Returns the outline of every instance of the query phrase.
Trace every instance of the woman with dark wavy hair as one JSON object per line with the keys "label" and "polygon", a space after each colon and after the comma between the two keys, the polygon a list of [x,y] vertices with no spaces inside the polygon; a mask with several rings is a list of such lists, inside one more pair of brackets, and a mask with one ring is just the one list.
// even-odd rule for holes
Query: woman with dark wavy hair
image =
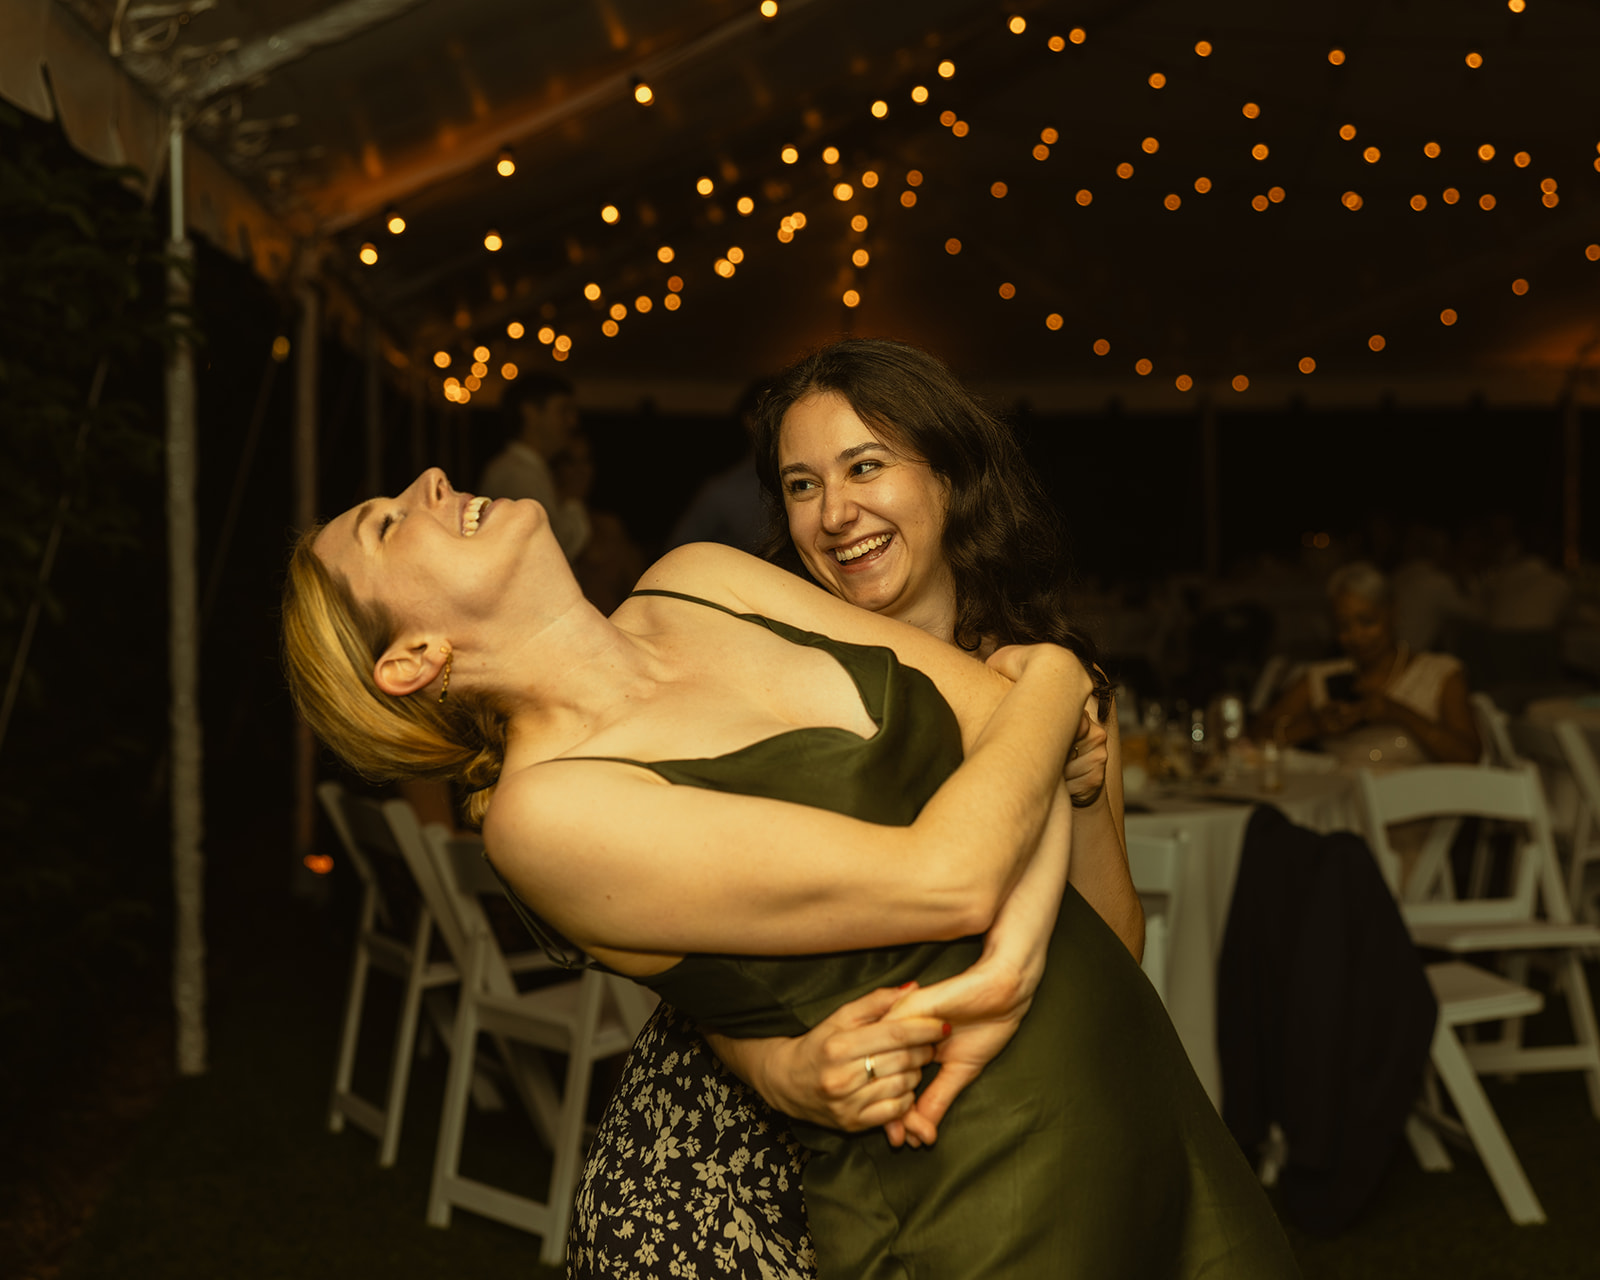
{"label": "woman with dark wavy hair", "polygon": [[[984,658],[1001,645],[1049,641],[1073,650],[1095,676],[1099,721],[1077,745],[1066,775],[1075,808],[1069,882],[1137,958],[1143,949],[1143,916],[1128,874],[1122,828],[1120,757],[1105,679],[1095,666],[1093,646],[1072,624],[1066,601],[1060,523],[1007,424],[983,407],[937,359],[914,346],[889,340],[846,340],[801,360],[776,377],[760,402],[754,422],[756,465],[771,510],[764,554],[851,604],[917,626],[936,638]],[[632,1275],[638,1249],[738,1274],[800,1278],[814,1275],[800,1184],[806,1150],[790,1131],[789,1118],[851,1132],[885,1125],[889,1142],[930,1143],[955,1096],[1000,1046],[960,1034],[931,1048],[926,1023],[892,1016],[900,992],[882,991],[845,1006],[802,1038],[754,1040],[708,1035],[664,1004],[637,1041],[593,1146],[580,1188],[568,1245],[573,1276]],[[958,981],[981,991],[1008,953],[1042,958],[1055,914],[1037,915],[1032,936],[991,932],[984,959]],[[924,1087],[924,1069],[935,1056],[940,1067]]]}

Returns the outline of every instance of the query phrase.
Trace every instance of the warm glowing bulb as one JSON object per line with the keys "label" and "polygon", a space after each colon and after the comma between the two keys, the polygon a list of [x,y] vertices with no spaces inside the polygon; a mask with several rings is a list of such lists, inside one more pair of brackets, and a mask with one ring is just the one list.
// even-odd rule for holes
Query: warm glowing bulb
{"label": "warm glowing bulb", "polygon": [[1047,42],[1048,48],[1053,52],[1061,52],[1065,47],[1065,41],[1060,35],[1052,35]]}
{"label": "warm glowing bulb", "polygon": [[483,243],[486,249],[492,252],[500,250],[503,246],[503,240],[497,231],[491,230],[485,234]]}
{"label": "warm glowing bulb", "polygon": [[539,342],[544,345],[548,345],[552,343],[556,335],[554,330],[549,326],[542,326],[538,331],[536,336]]}
{"label": "warm glowing bulb", "polygon": [[854,266],[858,268],[864,268],[869,264],[870,258],[869,252],[863,248],[858,248],[852,253],[851,260]]}
{"label": "warm glowing bulb", "polygon": [[1531,155],[1526,151],[1519,151],[1514,155],[1513,160],[1517,167],[1524,168],[1528,166],[1531,162]]}
{"label": "warm glowing bulb", "polygon": [[662,303],[666,309],[670,311],[676,311],[681,306],[681,298],[677,293],[667,294]]}
{"label": "warm glowing bulb", "polygon": [[929,96],[929,91],[925,86],[917,85],[912,88],[910,95],[914,103],[921,104],[926,102]]}
{"label": "warm glowing bulb", "polygon": [[390,211],[386,219],[386,227],[391,234],[398,235],[404,232],[406,225],[405,219],[397,212]]}
{"label": "warm glowing bulb", "polygon": [[475,362],[484,362],[488,360],[490,356],[490,352],[488,347],[480,345],[473,350],[473,357]]}
{"label": "warm glowing bulb", "polygon": [[1300,359],[1298,363],[1298,368],[1301,373],[1305,374],[1309,374],[1315,371],[1316,363],[1314,357],[1306,356]]}
{"label": "warm glowing bulb", "polygon": [[762,0],[760,7],[760,12],[763,18],[770,20],[776,16],[778,12],[778,4],[777,0]]}
{"label": "warm glowing bulb", "polygon": [[520,339],[525,334],[525,329],[522,323],[518,321],[513,321],[508,323],[506,332],[508,337],[514,340]]}
{"label": "warm glowing bulb", "polygon": [[1269,154],[1269,149],[1267,145],[1263,143],[1257,143],[1252,147],[1251,152],[1253,158],[1259,161],[1267,158]]}
{"label": "warm glowing bulb", "polygon": [[696,187],[697,192],[703,196],[710,196],[714,189],[714,182],[708,177],[702,177],[697,180]]}
{"label": "warm glowing bulb", "polygon": [[1166,81],[1166,77],[1161,72],[1156,72],[1151,74],[1148,78],[1147,82],[1151,88],[1158,89],[1165,87]]}
{"label": "warm glowing bulb", "polygon": [[1092,202],[1093,196],[1091,191],[1087,189],[1081,189],[1076,192],[1075,199],[1077,204],[1086,207]]}
{"label": "warm glowing bulb", "polygon": [[1010,300],[1015,296],[1016,290],[1013,284],[1007,282],[1001,284],[998,289],[999,296],[1003,299]]}
{"label": "warm glowing bulb", "polygon": [[1377,352],[1383,350],[1386,345],[1386,341],[1383,335],[1379,334],[1374,334],[1369,337],[1367,344],[1372,351]]}
{"label": "warm glowing bulb", "polygon": [[1042,142],[1034,146],[1032,153],[1035,159],[1041,161],[1048,159],[1050,152],[1050,147]]}
{"label": "warm glowing bulb", "polygon": [[943,60],[938,64],[937,71],[938,75],[942,78],[948,79],[953,77],[956,69],[953,61],[947,60]]}
{"label": "warm glowing bulb", "polygon": [[1045,324],[1047,328],[1053,331],[1058,331],[1063,327],[1064,319],[1062,315],[1058,313],[1050,313],[1045,318]]}
{"label": "warm glowing bulb", "polygon": [[675,256],[675,252],[672,247],[663,245],[657,251],[657,255],[658,261],[664,264],[672,262]]}
{"label": "warm glowing bulb", "polygon": [[1346,59],[1346,55],[1342,49],[1335,48],[1330,50],[1327,56],[1330,64],[1335,66],[1342,65]]}
{"label": "warm glowing bulb", "polygon": [[1198,56],[1207,57],[1213,52],[1213,46],[1209,41],[1201,40],[1194,47],[1194,51]]}
{"label": "warm glowing bulb", "polygon": [[807,224],[807,219],[805,214],[800,211],[795,211],[791,216],[792,224],[795,230],[803,230]]}
{"label": "warm glowing bulb", "polygon": [[634,86],[634,98],[641,105],[650,105],[654,99],[653,91],[648,84],[642,81]]}
{"label": "warm glowing bulb", "polygon": [[473,378],[481,379],[487,375],[488,371],[487,364],[480,360],[473,363],[470,368],[470,373]]}
{"label": "warm glowing bulb", "polygon": [[1208,177],[1200,176],[1194,181],[1194,188],[1197,193],[1204,194],[1208,193],[1212,188],[1212,182]]}
{"label": "warm glowing bulb", "polygon": [[1341,203],[1348,209],[1352,211],[1356,211],[1362,208],[1364,202],[1362,197],[1357,192],[1351,191],[1346,191],[1341,198]]}
{"label": "warm glowing bulb", "polygon": [[603,221],[608,224],[614,224],[620,219],[620,213],[618,209],[615,205],[607,204],[600,210],[600,215]]}
{"label": "warm glowing bulb", "polygon": [[1179,208],[1181,204],[1181,197],[1174,193],[1169,193],[1163,200],[1164,206],[1169,210],[1175,210]]}
{"label": "warm glowing bulb", "polygon": [[1014,34],[1022,34],[1026,29],[1026,19],[1019,15],[1010,18],[1008,22],[1008,29]]}
{"label": "warm glowing bulb", "polygon": [[635,300],[634,306],[636,311],[641,314],[645,314],[651,311],[653,307],[653,300],[649,297],[645,295],[640,295]]}
{"label": "warm glowing bulb", "polygon": [[475,374],[470,374],[464,381],[463,385],[466,391],[470,392],[479,390],[482,384],[479,376]]}
{"label": "warm glowing bulb", "polygon": [[1140,376],[1148,376],[1153,370],[1153,363],[1147,358],[1141,358],[1135,364],[1135,371]]}
{"label": "warm glowing bulb", "polygon": [[1259,118],[1261,111],[1260,105],[1254,102],[1247,102],[1241,107],[1242,114],[1247,118],[1252,119]]}
{"label": "warm glowing bulb", "polygon": [[744,258],[743,249],[737,246],[733,246],[728,249],[726,256],[729,261],[735,264],[743,263]]}
{"label": "warm glowing bulb", "polygon": [[1481,67],[1484,61],[1482,55],[1474,51],[1467,54],[1465,58],[1465,62],[1468,67],[1475,69]]}
{"label": "warm glowing bulb", "polygon": [[515,380],[519,373],[518,367],[515,363],[507,362],[501,366],[500,373],[502,378],[507,381]]}
{"label": "warm glowing bulb", "polygon": [[1527,280],[1522,278],[1518,278],[1512,282],[1511,286],[1513,293],[1519,296],[1525,295],[1529,289],[1529,284]]}
{"label": "warm glowing bulb", "polygon": [[1600,243],[1586,245],[1585,252],[1586,258],[1591,261],[1600,261]]}
{"label": "warm glowing bulb", "polygon": [[1159,149],[1159,142],[1154,136],[1148,136],[1143,139],[1141,145],[1142,150],[1148,154],[1155,154]]}
{"label": "warm glowing bulb", "polygon": [[1451,187],[1445,189],[1442,193],[1441,197],[1446,204],[1453,204],[1457,203],[1460,197],[1459,192],[1456,188]]}
{"label": "warm glowing bulb", "polygon": [[940,123],[945,127],[952,127],[957,121],[957,116],[955,112],[951,110],[947,110],[942,112],[939,118]]}
{"label": "warm glowing bulb", "polygon": [[1104,356],[1110,353],[1111,347],[1109,341],[1103,338],[1099,338],[1093,344],[1092,349],[1097,356]]}
{"label": "warm glowing bulb", "polygon": [[834,186],[832,193],[834,198],[840,202],[844,202],[853,198],[854,192],[853,188],[850,183],[840,182]]}
{"label": "warm glowing bulb", "polygon": [[500,150],[496,165],[496,172],[503,177],[509,177],[515,173],[516,167],[513,155],[510,148]]}
{"label": "warm glowing bulb", "polygon": [[375,264],[378,260],[378,253],[375,246],[369,241],[361,245],[359,252],[359,258],[362,263],[369,266]]}
{"label": "warm glowing bulb", "polygon": [[616,320],[612,319],[606,319],[601,326],[603,335],[610,337],[616,336],[620,332],[620,327]]}
{"label": "warm glowing bulb", "polygon": [[991,185],[990,192],[991,196],[997,199],[1004,198],[1008,192],[1008,185],[1000,180]]}
{"label": "warm glowing bulb", "polygon": [[1270,202],[1265,194],[1258,194],[1252,197],[1251,204],[1256,211],[1264,211],[1269,207]]}
{"label": "warm glowing bulb", "polygon": [[554,349],[558,352],[565,352],[570,350],[572,346],[572,341],[569,335],[558,335],[553,342]]}
{"label": "warm glowing bulb", "polygon": [[879,176],[877,172],[872,170],[866,170],[861,176],[861,185],[865,188],[871,189],[876,187],[879,182]]}
{"label": "warm glowing bulb", "polygon": [[1525,11],[1526,5],[1526,0],[1508,0],[1508,7],[1512,13],[1521,13]]}
{"label": "warm glowing bulb", "polygon": [[1486,211],[1492,210],[1495,206],[1496,202],[1496,198],[1491,194],[1486,193],[1479,198],[1479,204],[1480,208]]}
{"label": "warm glowing bulb", "polygon": [[1040,134],[1040,139],[1042,143],[1049,145],[1055,144],[1059,138],[1059,133],[1054,127],[1045,127]]}
{"label": "warm glowing bulb", "polygon": [[780,155],[781,160],[786,164],[794,164],[798,161],[799,155],[798,151],[793,145],[789,145],[782,148]]}
{"label": "warm glowing bulb", "polygon": [[1068,39],[1074,44],[1082,45],[1086,40],[1087,35],[1086,31],[1082,28],[1072,28],[1068,34]]}
{"label": "warm glowing bulb", "polygon": [[851,225],[852,230],[858,233],[863,232],[868,228],[869,222],[866,216],[861,214],[852,216]]}
{"label": "warm glowing bulb", "polygon": [[1339,128],[1339,135],[1342,139],[1347,141],[1352,140],[1356,137],[1357,131],[1356,127],[1350,123],[1346,123]]}
{"label": "warm glowing bulb", "polygon": [[1409,203],[1411,208],[1416,211],[1423,211],[1427,205],[1427,199],[1424,194],[1418,193],[1411,197]]}
{"label": "warm glowing bulb", "polygon": [[902,207],[909,208],[914,207],[917,201],[917,197],[914,191],[907,190],[901,193],[899,200]]}
{"label": "warm glowing bulb", "polygon": [[583,291],[586,298],[590,301],[595,301],[600,298],[602,291],[600,286],[597,283],[591,282],[586,284]]}
{"label": "warm glowing bulb", "polygon": [[750,215],[754,209],[754,202],[752,198],[748,196],[744,196],[739,198],[736,204],[737,211],[744,216]]}
{"label": "warm glowing bulb", "polygon": [[1458,318],[1458,314],[1454,309],[1446,308],[1440,312],[1440,322],[1446,326],[1450,326],[1455,324]]}
{"label": "warm glowing bulb", "polygon": [[1130,179],[1134,172],[1134,168],[1132,164],[1127,162],[1122,162],[1117,166],[1116,173],[1119,178]]}
{"label": "warm glowing bulb", "polygon": [[1496,153],[1493,145],[1486,143],[1478,147],[1477,152],[1479,159],[1486,162],[1492,160]]}
{"label": "warm glowing bulb", "polygon": [[1240,374],[1234,377],[1231,381],[1231,385],[1236,392],[1242,392],[1248,389],[1249,385],[1249,380],[1246,375]]}
{"label": "warm glowing bulb", "polygon": [[836,146],[827,146],[822,153],[822,158],[825,164],[837,164],[840,158],[840,153]]}
{"label": "warm glowing bulb", "polygon": [[967,122],[958,119],[951,127],[952,134],[957,137],[965,137],[971,129]]}
{"label": "warm glowing bulb", "polygon": [[879,119],[884,118],[888,114],[889,108],[888,103],[882,99],[878,99],[873,102],[870,107],[870,112],[872,116]]}
{"label": "warm glowing bulb", "polygon": [[843,293],[841,300],[846,307],[853,308],[859,305],[860,301],[860,293],[852,288]]}
{"label": "warm glowing bulb", "polygon": [[1174,385],[1181,392],[1187,392],[1193,387],[1193,380],[1188,374],[1181,374],[1176,377]]}
{"label": "warm glowing bulb", "polygon": [[1441,153],[1441,147],[1436,141],[1430,141],[1424,145],[1424,154],[1429,158],[1437,158]]}
{"label": "warm glowing bulb", "polygon": [[1367,163],[1377,163],[1381,157],[1381,150],[1375,146],[1368,146],[1363,153],[1363,157]]}
{"label": "warm glowing bulb", "polygon": [[433,361],[435,366],[442,369],[449,367],[451,361],[451,357],[448,351],[441,350],[434,352]]}
{"label": "warm glowing bulb", "polygon": [[961,241],[957,238],[952,237],[947,239],[944,245],[946,253],[953,256],[957,255],[961,252],[962,246]]}
{"label": "warm glowing bulb", "polygon": [[729,278],[734,274],[736,269],[734,265],[725,258],[718,258],[714,264],[714,272],[723,278]]}
{"label": "warm glowing bulb", "polygon": [[626,317],[627,313],[627,307],[625,303],[619,302],[613,303],[609,309],[609,315],[612,320],[620,321]]}

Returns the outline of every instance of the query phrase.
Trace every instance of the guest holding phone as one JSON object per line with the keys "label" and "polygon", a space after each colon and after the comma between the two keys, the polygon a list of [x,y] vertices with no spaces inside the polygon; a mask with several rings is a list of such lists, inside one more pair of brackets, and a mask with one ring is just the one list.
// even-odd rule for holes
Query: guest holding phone
{"label": "guest holding phone", "polygon": [[1369,562],[1353,562],[1332,573],[1327,588],[1343,658],[1312,665],[1256,722],[1255,734],[1289,746],[1315,739],[1347,767],[1388,767],[1429,762],[1474,762],[1481,748],[1470,709],[1466,677],[1461,662],[1448,654],[1413,651],[1395,639],[1392,595],[1387,578]]}

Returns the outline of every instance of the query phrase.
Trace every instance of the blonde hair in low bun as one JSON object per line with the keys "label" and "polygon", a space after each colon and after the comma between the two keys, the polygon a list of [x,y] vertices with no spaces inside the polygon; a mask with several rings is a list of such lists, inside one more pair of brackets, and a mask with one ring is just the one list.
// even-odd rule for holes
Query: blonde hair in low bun
{"label": "blonde hair in low bun", "polygon": [[356,602],[345,582],[327,568],[312,550],[320,525],[302,534],[293,547],[283,593],[282,642],[284,666],[294,704],[318,737],[356,772],[375,782],[429,779],[458,781],[470,790],[469,817],[480,824],[504,761],[507,716],[487,695],[455,687],[443,704],[425,690],[402,698],[383,693],[374,680],[374,665],[398,632],[397,622],[384,610]]}

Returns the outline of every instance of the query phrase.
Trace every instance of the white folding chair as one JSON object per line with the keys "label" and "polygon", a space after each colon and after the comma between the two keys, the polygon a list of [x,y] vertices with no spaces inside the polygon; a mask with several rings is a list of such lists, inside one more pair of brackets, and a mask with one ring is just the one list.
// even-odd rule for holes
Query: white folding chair
{"label": "white folding chair", "polygon": [[1171,927],[1176,915],[1182,865],[1188,840],[1186,833],[1180,832],[1173,836],[1130,836],[1126,842],[1131,879],[1145,909],[1145,932],[1142,968],[1165,1005],[1168,1001]]}
{"label": "white folding chair", "polygon": [[1571,808],[1563,807],[1563,814],[1571,820],[1561,828],[1568,848],[1567,899],[1580,919],[1600,925],[1600,885],[1591,887],[1586,883],[1590,866],[1600,865],[1600,768],[1591,738],[1580,725],[1568,719],[1550,724],[1522,719],[1510,731],[1518,751],[1546,771],[1546,776],[1570,783]]}
{"label": "white folding chair", "polygon": [[[584,1120],[595,1062],[627,1051],[655,1005],[655,997],[624,978],[590,969],[548,986],[519,991],[477,895],[501,892],[499,883],[482,856],[482,841],[474,837],[453,837],[440,826],[419,829],[410,807],[391,803],[384,808],[405,843],[420,842],[432,871],[435,913],[456,954],[463,975],[452,1039],[452,1060],[446,1088],[427,1214],[428,1223],[446,1227],[456,1206],[542,1236],[541,1261],[552,1266],[561,1261],[583,1150]],[[536,1128],[552,1151],[552,1171],[546,1199],[537,1201],[462,1175],[460,1161],[473,1065],[480,1031],[497,1039]],[[540,1049],[566,1054],[565,1086],[557,1092],[540,1055]]]}
{"label": "white folding chair", "polygon": [[[320,783],[317,792],[328,818],[362,884],[362,898],[338,1058],[330,1103],[329,1128],[339,1133],[347,1120],[379,1139],[379,1166],[390,1167],[396,1159],[421,1004],[426,991],[456,983],[460,975],[453,961],[429,959],[434,917],[415,890],[410,871],[386,821],[370,821],[368,809],[348,806],[349,797],[339,782]],[[369,971],[374,968],[402,979],[401,1009],[390,1057],[388,1085],[382,1107],[353,1092],[352,1081]],[[383,880],[410,888],[416,920],[408,933],[399,929],[383,886]],[[379,866],[392,866],[392,875],[380,875]]]}
{"label": "white folding chair", "polygon": [[1513,769],[1460,765],[1421,766],[1379,775],[1364,770],[1360,778],[1371,844],[1392,887],[1397,886],[1398,862],[1388,844],[1387,827],[1393,823],[1447,814],[1475,816],[1518,825],[1509,870],[1508,892],[1503,896],[1427,902],[1402,901],[1402,911],[1413,938],[1421,945],[1461,955],[1494,952],[1507,955],[1514,979],[1524,974],[1527,957],[1536,953],[1548,957],[1571,1016],[1575,1039],[1569,1045],[1530,1047],[1521,1045],[1519,1025],[1513,1022],[1502,1040],[1473,1044],[1466,1052],[1479,1072],[1514,1073],[1529,1071],[1576,1070],[1584,1071],[1592,1112],[1600,1118],[1600,1031],[1582,963],[1581,949],[1600,943],[1600,927],[1574,922],[1559,868],[1542,786],[1535,765],[1526,762]]}
{"label": "white folding chair", "polygon": [[1481,763],[1502,768],[1510,768],[1520,763],[1520,757],[1512,738],[1508,716],[1487,693],[1475,692],[1469,695],[1470,706],[1482,749]]}

